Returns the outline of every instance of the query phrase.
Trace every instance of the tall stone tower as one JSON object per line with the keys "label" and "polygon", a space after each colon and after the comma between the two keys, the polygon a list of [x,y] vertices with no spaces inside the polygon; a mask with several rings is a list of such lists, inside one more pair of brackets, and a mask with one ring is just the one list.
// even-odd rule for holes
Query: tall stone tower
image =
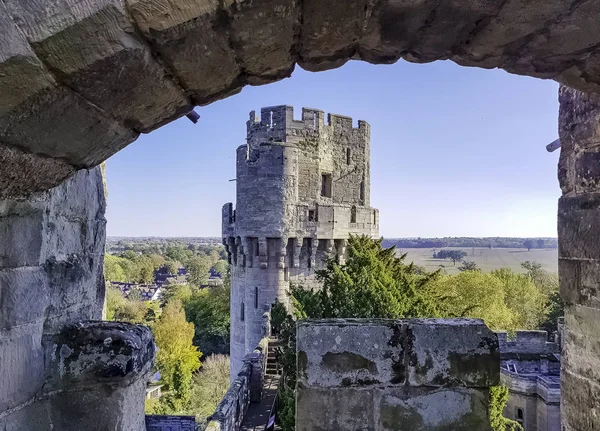
{"label": "tall stone tower", "polygon": [[352,118],[329,114],[326,123],[323,111],[303,108],[301,120],[295,120],[291,105],[261,108],[260,122],[252,110],[247,126],[247,144],[237,148],[237,183],[236,209],[230,202],[223,207],[223,240],[228,252],[231,269],[231,340],[230,348],[232,377],[236,375],[241,367],[244,355],[252,351],[261,339],[263,315],[276,300],[287,304],[290,284],[316,287],[315,270],[321,268],[326,256],[336,254],[344,258],[347,239],[350,234],[365,234],[373,237],[378,236],[379,219],[377,210],[370,207],[370,126],[364,121],[358,121],[358,128],[353,128]]}

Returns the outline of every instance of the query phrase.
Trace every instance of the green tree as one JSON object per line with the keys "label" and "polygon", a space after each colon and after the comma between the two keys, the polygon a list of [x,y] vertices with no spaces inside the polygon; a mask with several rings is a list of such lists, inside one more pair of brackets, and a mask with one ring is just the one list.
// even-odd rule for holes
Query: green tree
{"label": "green tree", "polygon": [[132,261],[136,261],[139,256],[139,255],[132,250],[127,250],[123,253],[122,257],[128,260]]}
{"label": "green tree", "polygon": [[184,307],[188,321],[193,322],[195,327],[194,344],[200,348],[206,355],[225,353],[229,353],[230,329],[230,290],[228,286],[221,286],[208,289],[197,290],[185,303]]}
{"label": "green tree", "polygon": [[188,277],[188,281],[195,286],[200,287],[208,282],[209,275],[209,270],[211,266],[211,262],[209,257],[205,256],[201,256],[195,255],[188,259],[185,264],[186,266]]}
{"label": "green tree", "polygon": [[506,267],[501,269],[492,271],[491,275],[498,279],[502,284],[506,306],[513,312],[514,319],[512,325],[514,329],[537,329],[542,321],[543,317],[546,299],[542,292],[534,283],[531,278],[524,274],[518,274]]}
{"label": "green tree", "polygon": [[169,391],[165,401],[173,411],[180,411],[186,408],[190,398],[191,382],[193,373],[201,366],[200,360],[201,354],[193,344],[194,325],[186,321],[185,314],[180,301],[172,301],[165,306],[160,317],[153,327],[153,331],[158,349],[156,357],[157,361],[157,367],[161,375],[161,380]]}
{"label": "green tree", "polygon": [[165,263],[166,261],[165,259],[162,255],[155,253],[148,255],[149,258],[152,262],[154,270],[157,270],[162,267]]}
{"label": "green tree", "polygon": [[428,294],[435,299],[444,317],[461,317],[482,318],[489,327],[496,330],[516,330],[514,313],[508,308],[505,302],[505,295],[502,282],[491,274],[474,271],[466,271],[455,275],[449,275],[441,277],[430,287]]}
{"label": "green tree", "polygon": [[449,259],[453,260],[453,264],[455,265],[457,261],[461,261],[463,258],[467,256],[467,252],[463,250],[441,250],[433,254],[433,258],[436,259]]}
{"label": "green tree", "polygon": [[125,273],[120,263],[122,259],[118,257],[109,254],[105,254],[104,263],[104,276],[107,281],[123,282],[127,281]]}
{"label": "green tree", "polygon": [[168,259],[173,260],[171,261],[185,262],[188,257],[187,250],[180,246],[169,246],[166,251],[166,255]]}
{"label": "green tree", "polygon": [[564,303],[560,297],[559,288],[559,282],[557,274],[543,270],[541,263],[526,261],[520,265],[527,270],[527,275],[539,289],[545,298],[544,311],[540,324],[540,328],[550,333],[557,330],[558,318],[564,315]]}
{"label": "green tree", "polygon": [[480,271],[480,270],[477,266],[477,264],[473,261],[469,261],[463,260],[461,266],[457,269],[462,272],[465,271]]}
{"label": "green tree", "polygon": [[523,246],[528,249],[529,252],[534,246],[534,241],[530,239],[526,239],[523,243]]}
{"label": "green tree", "polygon": [[311,317],[371,317],[394,318],[425,316],[437,316],[436,305],[424,295],[426,285],[438,276],[438,273],[420,275],[416,273],[414,266],[405,264],[406,255],[396,257],[395,248],[382,248],[382,240],[374,240],[364,236],[351,236],[348,242],[346,263],[342,264],[335,258],[326,259],[325,269],[317,271],[317,278],[323,283],[323,288],[317,291],[308,291],[301,289],[294,289],[294,295],[305,312]]}
{"label": "green tree", "polygon": [[507,387],[503,386],[490,387],[490,423],[493,431],[524,431],[522,426],[516,422],[507,418],[502,415],[504,409],[507,403],[509,392]]}
{"label": "green tree", "polygon": [[154,265],[152,259],[146,256],[141,256],[138,261],[139,275],[139,283],[149,284],[154,281]]}
{"label": "green tree", "polygon": [[227,273],[229,269],[229,265],[227,261],[225,260],[220,259],[216,261],[216,262],[212,267],[212,268],[215,272],[219,273],[224,277]]}
{"label": "green tree", "polygon": [[178,300],[183,304],[186,304],[188,300],[192,297],[193,291],[192,287],[186,284],[182,284],[180,285],[171,285],[166,288],[163,294],[163,302],[166,303],[173,301]]}
{"label": "green tree", "polygon": [[148,311],[147,305],[138,298],[129,299],[124,297],[120,290],[118,288],[108,287],[106,290],[106,301],[107,307],[106,319],[112,321],[124,321],[134,323],[147,323],[146,318]]}
{"label": "green tree", "polygon": [[179,267],[181,266],[180,263],[172,260],[167,260],[164,265],[164,267],[166,267],[168,274],[175,275],[177,275]]}
{"label": "green tree", "polygon": [[195,415],[198,423],[202,424],[205,423],[208,417],[215,412],[216,408],[223,398],[229,387],[230,383],[230,363],[229,356],[223,355],[211,355],[203,362],[201,370],[194,374],[191,392],[191,402],[187,414]]}

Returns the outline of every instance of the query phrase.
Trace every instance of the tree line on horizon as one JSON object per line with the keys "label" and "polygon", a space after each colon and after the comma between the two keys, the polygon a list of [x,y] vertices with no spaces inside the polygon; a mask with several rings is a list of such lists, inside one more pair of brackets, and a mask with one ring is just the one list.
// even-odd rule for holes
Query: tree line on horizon
{"label": "tree line on horizon", "polygon": [[384,248],[394,247],[399,248],[442,248],[446,247],[463,248],[527,248],[528,250],[535,249],[558,249],[558,238],[546,238],[490,237],[484,237],[480,238],[472,237],[449,237],[447,238],[384,238],[382,244]]}

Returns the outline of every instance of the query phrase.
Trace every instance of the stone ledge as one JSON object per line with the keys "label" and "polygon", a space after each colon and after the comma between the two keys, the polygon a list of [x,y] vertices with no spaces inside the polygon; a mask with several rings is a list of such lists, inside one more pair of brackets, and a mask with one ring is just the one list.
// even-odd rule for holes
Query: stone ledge
{"label": "stone ledge", "polygon": [[72,390],[85,387],[111,384],[126,386],[139,379],[151,370],[155,353],[155,346],[150,328],[143,326],[119,322],[89,321],[66,326],[59,334],[49,336],[45,339],[47,379],[44,391],[58,390],[68,387]]}
{"label": "stone ledge", "polygon": [[324,387],[381,387],[396,385],[434,387],[453,386],[486,388],[499,383],[500,361],[497,336],[478,319],[420,319],[398,320],[376,319],[331,319],[327,320],[304,320],[297,323],[299,386]]}

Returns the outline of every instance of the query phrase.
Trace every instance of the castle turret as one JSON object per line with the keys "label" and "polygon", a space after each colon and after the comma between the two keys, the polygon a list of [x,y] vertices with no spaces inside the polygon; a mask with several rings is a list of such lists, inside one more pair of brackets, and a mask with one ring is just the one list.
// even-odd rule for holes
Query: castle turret
{"label": "castle turret", "polygon": [[377,210],[370,207],[370,126],[362,120],[355,129],[352,118],[329,114],[326,123],[323,111],[303,108],[301,120],[294,120],[291,106],[261,108],[260,122],[253,111],[247,124],[247,144],[237,148],[236,179],[236,207],[229,203],[223,207],[223,240],[228,252],[231,269],[231,375],[235,377],[242,364],[243,355],[253,350],[262,337],[262,316],[276,301],[288,303],[290,283],[310,287],[318,287],[314,271],[320,268],[328,255],[337,254],[342,260],[345,256],[346,242],[350,234],[365,234],[373,237],[378,236],[379,219]]}

